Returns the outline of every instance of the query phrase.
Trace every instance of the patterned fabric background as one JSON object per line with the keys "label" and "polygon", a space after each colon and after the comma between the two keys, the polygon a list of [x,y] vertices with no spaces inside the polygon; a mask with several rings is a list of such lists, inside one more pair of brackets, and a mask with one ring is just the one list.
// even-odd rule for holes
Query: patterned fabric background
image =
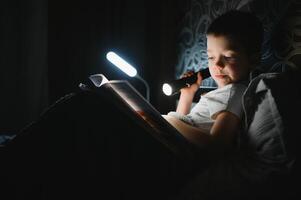
{"label": "patterned fabric background", "polygon": [[[205,32],[211,21],[221,14],[229,10],[234,9],[254,12],[259,19],[263,22],[264,30],[264,39],[262,57],[262,64],[261,68],[265,71],[283,71],[285,66],[297,67],[300,62],[301,50],[301,3],[296,0],[226,0],[190,0],[190,7],[183,20],[181,25],[182,29],[179,36],[178,57],[178,61],[176,67],[176,77],[179,78],[181,74],[188,70],[197,70],[207,67],[206,40]],[[203,81],[202,87],[217,87],[212,78]]]}

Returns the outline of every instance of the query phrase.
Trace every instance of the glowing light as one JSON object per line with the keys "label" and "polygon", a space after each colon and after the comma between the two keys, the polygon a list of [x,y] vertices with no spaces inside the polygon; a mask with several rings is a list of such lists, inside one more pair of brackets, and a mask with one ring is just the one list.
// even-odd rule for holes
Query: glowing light
{"label": "glowing light", "polygon": [[169,84],[165,83],[164,83],[162,87],[162,89],[165,95],[170,96],[172,93],[172,88]]}
{"label": "glowing light", "polygon": [[132,77],[136,76],[137,74],[137,70],[131,65],[118,55],[115,53],[111,51],[106,54],[106,58],[112,63],[120,69],[129,76]]}

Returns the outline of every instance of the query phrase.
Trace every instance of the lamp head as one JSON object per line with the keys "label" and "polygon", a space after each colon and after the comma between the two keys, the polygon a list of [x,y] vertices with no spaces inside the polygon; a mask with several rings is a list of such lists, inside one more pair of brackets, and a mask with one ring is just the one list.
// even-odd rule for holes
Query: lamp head
{"label": "lamp head", "polygon": [[129,76],[132,77],[136,76],[137,74],[137,70],[131,65],[118,55],[115,53],[111,51],[106,54],[107,61],[108,60],[117,67]]}

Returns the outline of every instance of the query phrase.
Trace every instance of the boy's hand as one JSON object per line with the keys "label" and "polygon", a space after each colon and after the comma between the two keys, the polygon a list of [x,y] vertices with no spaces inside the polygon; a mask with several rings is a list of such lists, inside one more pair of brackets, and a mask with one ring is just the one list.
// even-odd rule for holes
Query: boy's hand
{"label": "boy's hand", "polygon": [[[180,90],[182,94],[193,95],[194,95],[199,88],[202,82],[202,77],[200,72],[198,72],[197,75],[197,81],[193,84],[188,87],[183,88]],[[181,77],[182,78],[184,78],[192,76],[195,73],[192,71],[188,71],[184,73]]]}
{"label": "boy's hand", "polygon": [[[176,112],[181,114],[184,115],[188,114],[190,111],[193,100],[194,97],[196,92],[199,88],[202,82],[202,79],[200,71],[198,74],[197,72],[197,79],[196,83],[193,84],[188,87],[182,88],[180,91],[180,96]],[[184,73],[182,77],[188,77],[194,74],[195,73],[191,71],[187,71],[189,72]]]}

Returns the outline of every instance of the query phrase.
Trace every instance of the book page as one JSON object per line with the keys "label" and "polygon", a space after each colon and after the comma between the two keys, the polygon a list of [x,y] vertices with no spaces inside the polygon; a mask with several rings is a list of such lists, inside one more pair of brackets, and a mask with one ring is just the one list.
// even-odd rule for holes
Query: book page
{"label": "book page", "polygon": [[162,117],[161,113],[154,108],[135,88],[126,81],[111,81],[109,82],[111,86],[129,105],[134,111],[138,114],[151,126],[159,132],[165,132],[167,133],[173,131],[175,132],[176,130],[171,124]]}
{"label": "book page", "polygon": [[99,87],[108,82],[108,79],[102,74],[95,74],[90,76],[89,77],[89,78],[93,83],[96,87]]}

